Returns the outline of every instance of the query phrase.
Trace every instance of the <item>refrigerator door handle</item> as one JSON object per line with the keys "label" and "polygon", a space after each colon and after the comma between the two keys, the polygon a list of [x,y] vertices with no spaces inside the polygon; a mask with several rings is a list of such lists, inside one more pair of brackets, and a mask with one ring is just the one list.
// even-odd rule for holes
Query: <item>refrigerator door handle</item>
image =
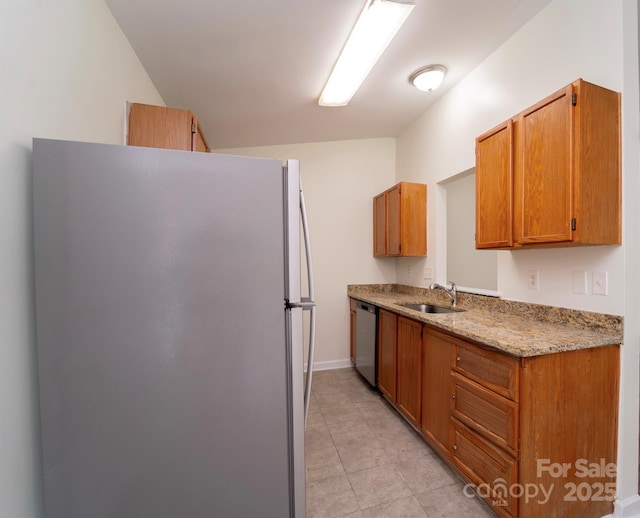
{"label": "refrigerator door handle", "polygon": [[306,210],[306,204],[302,187],[302,182],[300,178],[300,211],[302,226],[305,249],[306,262],[307,270],[308,292],[309,295],[307,299],[313,302],[315,299],[313,274],[311,248],[309,233],[307,213]]}
{"label": "refrigerator door handle", "polygon": [[315,301],[314,284],[310,241],[305,199],[300,178],[300,211],[305,249],[307,271],[308,293],[308,297],[303,298],[300,304],[303,310],[310,310],[309,344],[307,364],[307,373],[305,382],[304,403],[304,422],[306,428],[309,406],[315,351],[316,306]]}
{"label": "refrigerator door handle", "polygon": [[300,302],[292,302],[286,301],[285,304],[285,309],[300,308],[304,310],[304,311],[308,311],[315,307],[315,303],[307,300],[303,300]]}

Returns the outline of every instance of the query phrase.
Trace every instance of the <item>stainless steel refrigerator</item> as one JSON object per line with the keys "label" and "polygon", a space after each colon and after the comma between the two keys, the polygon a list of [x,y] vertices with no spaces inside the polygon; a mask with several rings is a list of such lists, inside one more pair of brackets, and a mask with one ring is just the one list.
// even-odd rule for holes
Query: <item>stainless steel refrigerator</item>
{"label": "stainless steel refrigerator", "polygon": [[[33,188],[37,343],[45,510],[46,518],[303,517],[305,513],[304,427],[311,375],[304,381],[303,310],[313,308],[313,287],[304,288],[301,260],[310,259],[306,218],[297,162],[180,151],[42,139],[33,139]],[[306,237],[306,254],[301,253],[301,235]]]}

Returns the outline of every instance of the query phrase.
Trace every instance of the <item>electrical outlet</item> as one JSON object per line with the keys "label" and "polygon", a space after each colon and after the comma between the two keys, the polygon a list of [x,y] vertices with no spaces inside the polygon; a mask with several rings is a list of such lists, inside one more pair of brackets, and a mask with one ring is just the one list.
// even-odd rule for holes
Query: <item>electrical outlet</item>
{"label": "electrical outlet", "polygon": [[529,270],[528,275],[528,288],[532,290],[539,290],[539,271],[537,270]]}
{"label": "electrical outlet", "polygon": [[592,281],[593,285],[592,287],[592,291],[594,295],[608,295],[608,272],[597,272],[593,271]]}
{"label": "electrical outlet", "polygon": [[409,277],[412,277],[412,268],[410,265],[408,268],[408,273]]}

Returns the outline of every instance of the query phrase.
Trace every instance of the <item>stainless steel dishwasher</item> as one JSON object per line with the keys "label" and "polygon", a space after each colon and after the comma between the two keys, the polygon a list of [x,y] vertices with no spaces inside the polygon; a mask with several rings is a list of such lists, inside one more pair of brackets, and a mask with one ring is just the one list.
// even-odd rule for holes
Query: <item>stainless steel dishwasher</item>
{"label": "stainless steel dishwasher", "polygon": [[356,305],[356,368],[372,386],[377,386],[377,381],[376,341],[377,331],[377,307],[357,300]]}

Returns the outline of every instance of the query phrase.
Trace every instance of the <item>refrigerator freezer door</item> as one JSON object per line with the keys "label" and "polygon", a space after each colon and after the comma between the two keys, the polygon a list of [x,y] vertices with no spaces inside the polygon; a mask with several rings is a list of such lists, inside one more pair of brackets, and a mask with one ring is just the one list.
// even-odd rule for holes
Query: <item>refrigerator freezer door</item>
{"label": "refrigerator freezer door", "polygon": [[292,462],[302,463],[303,439],[295,436],[290,365],[284,297],[284,186],[281,161],[144,148],[43,140],[34,139],[34,207],[37,334],[46,517],[51,518],[121,518],[194,516],[273,517],[293,516],[292,501],[304,510],[304,497],[292,494]]}

